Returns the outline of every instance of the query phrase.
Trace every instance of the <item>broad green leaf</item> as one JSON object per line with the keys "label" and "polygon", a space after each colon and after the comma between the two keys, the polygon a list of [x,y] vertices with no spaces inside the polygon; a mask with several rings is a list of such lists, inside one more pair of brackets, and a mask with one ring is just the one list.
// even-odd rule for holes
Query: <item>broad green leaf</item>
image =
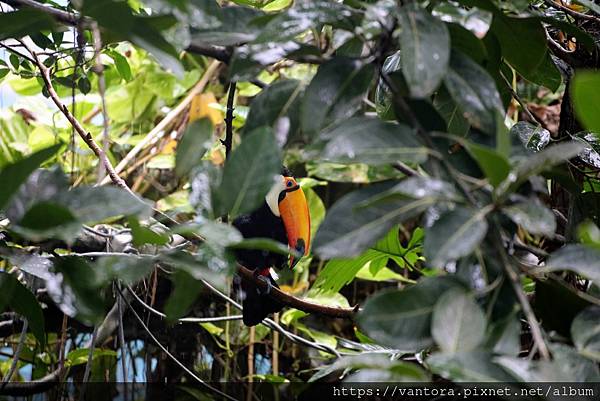
{"label": "broad green leaf", "polygon": [[54,145],[54,146],[41,150],[13,164],[7,166],[0,171],[0,182],[2,186],[2,191],[0,191],[0,210],[5,208],[12,196],[27,179],[29,175],[43,163],[57,152],[61,145]]}
{"label": "broad green leaf", "polygon": [[0,24],[3,28],[0,34],[0,40],[5,40],[11,38],[19,39],[24,36],[45,30],[49,30],[53,28],[55,24],[54,19],[49,15],[51,14],[33,8],[26,7],[8,13],[4,9],[0,15]]}
{"label": "broad green leaf", "polygon": [[96,278],[97,282],[107,284],[115,280],[119,280],[128,285],[135,284],[142,279],[150,274],[154,270],[155,264],[154,258],[145,256],[143,257],[133,254],[125,256],[104,256],[99,258],[94,264],[94,268],[96,271]]}
{"label": "broad green leaf", "polygon": [[452,54],[450,60],[450,67],[444,81],[446,88],[451,96],[462,111],[465,118],[475,127],[489,134],[493,135],[496,131],[496,125],[497,117],[504,115],[503,105],[494,80],[484,69],[467,56],[455,51]]}
{"label": "broad green leaf", "polygon": [[534,382],[556,382],[565,380],[568,381],[577,381],[573,371],[567,371],[567,366],[558,360],[548,361],[523,359],[514,357],[503,356],[494,358],[493,359],[494,362],[501,366],[509,373],[520,381],[529,383]]}
{"label": "broad green leaf", "polygon": [[550,132],[541,126],[535,126],[532,124],[525,121],[520,121],[511,127],[510,132],[511,136],[517,136],[523,145],[529,150],[536,152],[540,151],[546,147],[550,141]]}
{"label": "broad green leaf", "polygon": [[287,138],[294,136],[299,127],[299,109],[303,91],[303,86],[299,80],[280,80],[264,89],[261,93],[252,100],[250,110],[244,128],[244,132],[249,132],[261,126],[268,126],[273,127],[284,123],[288,129],[285,133],[284,143]]}
{"label": "broad green leaf", "polygon": [[465,117],[458,103],[451,97],[446,88],[442,86],[435,95],[433,105],[445,121],[447,126],[447,132],[458,137],[464,137],[469,131],[470,127],[470,123]]}
{"label": "broad green leaf", "polygon": [[175,172],[180,177],[190,172],[192,168],[199,164],[205,152],[211,148],[213,142],[212,139],[214,128],[209,118],[203,118],[196,121],[187,128],[177,148]]}
{"label": "broad green leaf", "polygon": [[450,37],[445,24],[434,17],[429,12],[412,3],[401,8],[399,13],[400,35],[400,43],[402,50],[401,64],[402,72],[410,90],[411,97],[424,98],[431,94],[439,85],[447,71],[450,54]]}
{"label": "broad green leaf", "polygon": [[553,359],[560,361],[561,365],[564,365],[564,369],[571,373],[577,382],[596,382],[600,381],[600,370],[597,363],[592,360],[585,357],[579,353],[573,347],[559,343],[552,343],[549,344]]}
{"label": "broad green leaf", "polygon": [[374,165],[393,163],[398,160],[413,163],[423,163],[427,158],[428,150],[417,141],[415,131],[406,125],[384,122],[377,118],[357,117],[348,120],[327,133],[327,137],[331,139],[322,151],[321,156],[325,161],[339,163],[364,163]]}
{"label": "broad green leaf", "polygon": [[355,276],[367,263],[372,262],[378,259],[383,259],[387,260],[387,257],[369,248],[365,253],[352,259],[333,259],[328,261],[317,277],[317,278],[312,288],[319,290],[329,293],[329,292],[336,293],[344,286],[351,282]]}
{"label": "broad green leaf", "polygon": [[111,50],[106,53],[113,59],[113,60],[119,74],[124,80],[128,82],[133,79],[132,71],[127,58],[115,50]]}
{"label": "broad green leaf", "polygon": [[571,86],[574,106],[577,117],[585,128],[594,132],[600,132],[600,73],[589,71],[580,71],[576,73]]}
{"label": "broad green leaf", "polygon": [[337,121],[342,121],[350,116],[359,109],[363,98],[370,86],[373,72],[372,66],[352,59],[337,57],[319,67],[318,71],[306,89],[301,108],[301,124],[304,134],[314,138],[319,131]]}
{"label": "broad green leaf", "polygon": [[212,205],[220,210],[220,214],[229,214],[235,216],[241,213],[251,212],[262,204],[265,196],[274,183],[275,176],[280,174],[281,166],[280,153],[271,129],[266,127],[262,127],[245,136],[241,143],[231,154],[224,168],[222,181],[217,193],[219,203]]}
{"label": "broad green leaf", "polygon": [[574,344],[581,355],[596,361],[600,361],[600,307],[594,305],[587,308],[580,312],[572,322],[571,331],[571,335]]}
{"label": "broad green leaf", "polygon": [[81,224],[69,209],[57,203],[45,201],[34,204],[16,224],[12,229],[21,235],[33,241],[41,241],[48,238],[61,239],[68,243],[73,241],[81,228]]}
{"label": "broad green leaf", "polygon": [[182,270],[176,270],[172,278],[174,286],[170,296],[165,305],[165,313],[170,321],[174,321],[184,316],[192,306],[197,298],[203,286],[201,282],[196,280],[186,272]]}
{"label": "broad green leaf", "polygon": [[[393,93],[387,83],[381,78],[379,78],[375,94],[375,101],[377,114],[381,119],[386,121],[395,119],[392,104]],[[389,75],[389,79],[399,86],[394,78],[399,78],[402,82],[402,95],[407,94],[406,84],[401,74],[395,73],[400,70],[401,51],[397,51],[386,58],[382,67],[382,72]]]}
{"label": "broad green leaf", "polygon": [[468,352],[454,354],[436,353],[428,357],[426,361],[432,371],[446,379],[458,382],[511,382],[515,379],[510,375],[501,367],[493,362],[493,354],[480,351],[472,351]]}
{"label": "broad green leaf", "polygon": [[566,161],[576,156],[585,149],[585,145],[575,141],[563,142],[546,148],[520,161],[504,182],[499,186],[499,190],[504,191],[509,188],[515,188],[519,186],[529,178]]}
{"label": "broad green leaf", "polygon": [[488,225],[485,214],[480,210],[458,207],[455,209],[445,213],[430,227],[426,229],[424,249],[428,264],[433,267],[442,267],[449,262],[470,254],[479,244],[483,239],[487,233]]}
{"label": "broad green leaf", "polygon": [[484,314],[473,298],[463,291],[455,289],[451,289],[440,297],[435,306],[432,317],[432,336],[443,352],[451,354],[460,352],[471,351],[477,348],[482,342],[485,335],[486,323],[486,319]]}
{"label": "broad green leaf", "polygon": [[[203,23],[199,23],[192,18],[190,22],[194,23],[195,27],[191,32],[191,48],[200,45],[206,45],[211,46],[215,45],[224,46],[229,46],[236,45],[254,40],[260,32],[260,25],[251,23],[254,19],[259,18],[265,14],[257,10],[244,7],[226,7],[222,8],[218,7],[217,3],[213,3],[217,6],[216,12],[202,12],[208,19]],[[199,13],[193,13],[191,16],[197,15]],[[194,2],[199,4],[202,2]]]}
{"label": "broad green leaf", "polygon": [[[86,364],[89,359],[90,350],[87,348],[79,348],[69,352],[66,357],[66,361],[70,367]],[[95,348],[92,352],[92,360],[93,360],[102,356],[106,356],[117,357],[117,352],[109,349],[105,349]]]}
{"label": "broad green leaf", "polygon": [[439,18],[443,21],[458,24],[471,32],[478,38],[483,38],[487,33],[492,22],[492,13],[488,11],[474,7],[467,9],[449,2],[445,2],[436,5],[432,11],[433,15]]}
{"label": "broad green leaf", "polygon": [[465,147],[474,159],[475,159],[492,186],[496,187],[505,180],[510,172],[511,167],[509,161],[504,156],[493,149],[471,142],[466,142]]}
{"label": "broad green leaf", "polygon": [[496,320],[489,323],[487,333],[487,337],[485,343],[485,348],[490,350],[497,354],[512,356],[518,356],[521,349],[520,337],[521,333],[521,325],[517,313],[512,313],[507,316],[499,320]]}
{"label": "broad green leaf", "polygon": [[102,221],[113,217],[122,216],[133,216],[148,217],[151,213],[151,207],[149,203],[134,196],[125,190],[117,187],[105,186],[101,187],[78,187],[69,191],[61,192],[56,196],[56,202],[67,207],[80,222],[87,223]]}
{"label": "broad green leaf", "polygon": [[0,292],[2,296],[0,300],[0,311],[5,311],[5,308],[9,308],[27,319],[32,332],[35,336],[43,348],[46,341],[44,325],[44,315],[41,307],[34,295],[22,284],[13,276],[3,271],[0,271]]}
{"label": "broad green leaf", "polygon": [[441,295],[449,289],[455,287],[462,288],[462,284],[456,279],[449,277],[436,277],[421,280],[414,286],[401,290],[391,290],[383,291],[369,298],[357,316],[357,321],[362,331],[379,343],[405,351],[418,351],[433,344],[431,333],[431,318],[435,304]]}
{"label": "broad green leaf", "polygon": [[556,229],[556,222],[554,213],[543,204],[536,198],[526,199],[509,206],[502,208],[503,213],[510,217],[516,224],[521,225],[524,229],[533,234],[538,234],[552,236]]}
{"label": "broad green leaf", "polygon": [[167,233],[154,231],[152,228],[141,225],[139,221],[134,218],[129,218],[128,221],[131,232],[133,239],[132,243],[135,247],[139,247],[146,244],[161,245],[166,245],[169,241],[169,236]]}
{"label": "broad green leaf", "polygon": [[576,244],[568,244],[552,254],[549,260],[541,270],[546,271],[552,271],[569,270],[595,281],[600,281],[600,250],[589,246]]}
{"label": "broad green leaf", "polygon": [[98,323],[103,318],[105,310],[105,301],[100,290],[103,284],[96,270],[89,265],[84,259],[79,257],[68,256],[59,258],[55,261],[55,269],[58,274],[51,280],[47,282],[48,293],[52,299],[67,316],[74,317],[87,324],[91,324]]}
{"label": "broad green leaf", "polygon": [[433,198],[409,199],[358,208],[356,206],[377,196],[391,187],[390,183],[381,183],[353,192],[340,199],[328,212],[315,237],[313,251],[323,259],[353,257],[358,255],[386,234],[392,227],[405,219],[418,215],[437,201]]}

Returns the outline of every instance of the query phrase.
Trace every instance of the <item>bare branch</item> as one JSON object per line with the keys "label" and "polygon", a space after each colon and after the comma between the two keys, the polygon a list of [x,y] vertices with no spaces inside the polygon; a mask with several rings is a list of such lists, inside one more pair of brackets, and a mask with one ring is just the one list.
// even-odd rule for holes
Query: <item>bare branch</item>
{"label": "bare branch", "polygon": [[11,379],[17,368],[20,357],[21,352],[26,339],[26,337],[28,326],[28,320],[23,318],[23,325],[18,344],[13,356],[13,359],[9,370],[3,379],[2,383],[0,386],[0,391],[2,391],[6,385]]}
{"label": "bare branch", "polygon": [[[359,308],[357,304],[354,308],[342,308],[323,305],[303,300],[292,295],[286,293],[276,288],[271,288],[269,295],[274,299],[282,303],[287,306],[291,307],[310,313],[314,313],[337,318],[343,318],[352,319]],[[238,272],[244,279],[249,281],[261,289],[266,290],[267,286],[266,282],[256,277],[252,271],[245,267],[238,264]]]}
{"label": "bare branch", "polygon": [[236,87],[236,81],[231,81],[229,85],[227,105],[227,110],[225,119],[226,127],[226,135],[224,140],[222,140],[222,144],[225,146],[226,155],[226,159],[228,157],[232,149],[233,133],[233,123],[234,115],[233,117],[234,107],[234,103]]}

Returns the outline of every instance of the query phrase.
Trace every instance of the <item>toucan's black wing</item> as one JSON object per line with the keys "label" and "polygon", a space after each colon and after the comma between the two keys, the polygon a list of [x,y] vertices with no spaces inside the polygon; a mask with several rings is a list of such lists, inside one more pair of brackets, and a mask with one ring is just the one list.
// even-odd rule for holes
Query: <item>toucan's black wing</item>
{"label": "toucan's black wing", "polygon": [[[244,238],[267,238],[275,240],[287,245],[287,235],[281,218],[274,215],[268,206],[265,201],[262,207],[250,214],[240,216],[234,220],[233,225],[240,231]],[[285,255],[278,254],[262,250],[236,250],[236,257],[241,264],[250,269],[254,270],[258,269],[262,270],[270,267],[281,268],[287,264],[288,257]]]}

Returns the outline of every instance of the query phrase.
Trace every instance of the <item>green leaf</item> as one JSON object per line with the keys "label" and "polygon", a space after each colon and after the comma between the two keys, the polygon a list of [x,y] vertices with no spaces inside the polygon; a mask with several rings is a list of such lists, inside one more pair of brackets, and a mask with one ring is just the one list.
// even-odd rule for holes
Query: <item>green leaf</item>
{"label": "green leaf", "polygon": [[498,365],[493,362],[493,354],[479,351],[466,352],[454,354],[436,353],[427,358],[426,362],[432,371],[446,379],[458,382],[513,382],[514,378]]}
{"label": "green leaf", "polygon": [[503,213],[510,217],[516,224],[521,225],[524,229],[533,234],[538,234],[552,236],[556,229],[556,220],[553,212],[549,209],[535,197],[529,199],[525,199],[502,209]]}
{"label": "green leaf", "polygon": [[184,316],[192,306],[197,298],[202,288],[202,283],[196,280],[186,272],[182,270],[176,270],[172,278],[174,285],[174,287],[168,300],[165,306],[165,313],[170,321],[173,321]]}
{"label": "green leaf", "polygon": [[268,126],[273,127],[284,122],[289,127],[285,136],[290,137],[294,135],[298,129],[299,125],[299,109],[303,91],[303,87],[300,81],[296,80],[280,80],[264,89],[259,95],[252,100],[249,113],[244,128],[244,132],[250,132],[255,129],[262,126]]}
{"label": "green leaf", "polygon": [[[87,348],[80,348],[71,351],[67,354],[66,359],[70,367],[86,364],[88,362],[90,350]],[[92,352],[92,360],[93,360],[102,356],[106,356],[117,357],[117,352],[109,349],[105,349],[95,348]]]}
{"label": "green leaf", "polygon": [[69,243],[76,237],[81,227],[81,224],[68,208],[56,203],[44,201],[37,203],[31,207],[17,223],[18,224],[12,228],[21,235],[33,241],[41,241],[48,238],[54,238],[61,239]]}
{"label": "green leaf", "polygon": [[86,77],[83,77],[78,80],[77,85],[80,91],[84,94],[88,94],[91,90],[91,84],[90,80]]}
{"label": "green leaf", "polygon": [[576,73],[571,86],[574,106],[577,117],[585,128],[594,132],[600,132],[600,73],[589,71],[580,71]]}
{"label": "green leaf", "polygon": [[115,50],[112,50],[107,52],[107,53],[113,60],[120,76],[127,82],[132,81],[133,77],[129,63],[126,57],[122,55]]}
{"label": "green leaf", "polygon": [[267,127],[262,127],[245,136],[240,145],[231,154],[224,168],[222,181],[217,193],[219,202],[213,205],[222,215],[229,214],[235,216],[241,213],[252,212],[264,202],[264,198],[274,183],[275,176],[280,174],[281,166],[280,153],[271,129]]}
{"label": "green leaf", "polygon": [[579,353],[573,347],[558,343],[550,343],[550,350],[554,359],[560,362],[564,369],[572,374],[576,382],[596,382],[600,381],[600,370],[597,363],[592,360],[585,357]]}
{"label": "green leaf", "polygon": [[55,262],[55,269],[58,274],[47,286],[49,294],[53,300],[67,316],[76,317],[83,322],[92,324],[97,323],[103,318],[105,310],[105,302],[100,290],[102,283],[97,273],[84,259],[79,257],[68,256],[59,258]]}
{"label": "green leaf", "polygon": [[525,148],[534,152],[538,152],[547,146],[550,141],[551,136],[549,131],[540,126],[536,126],[526,121],[520,121],[511,127],[510,132],[510,136],[517,136]]}
{"label": "green leaf", "polygon": [[470,127],[469,121],[465,118],[459,105],[451,96],[445,86],[442,86],[435,95],[433,104],[435,108],[445,121],[447,126],[447,131],[449,134],[461,137],[465,136],[469,131]]}
{"label": "green leaf", "polygon": [[470,254],[476,248],[486,235],[488,227],[485,214],[482,210],[469,209],[461,207],[445,213],[430,227],[426,229],[424,248],[426,258],[429,265],[435,267],[442,267],[449,262]]}
{"label": "green leaf", "polygon": [[500,356],[502,357],[493,358],[494,362],[501,366],[508,372],[520,381],[529,383],[534,382],[556,382],[565,380],[571,382],[577,381],[573,371],[567,371],[567,365],[558,360],[548,361],[523,359],[514,357]]}
{"label": "green leaf", "polygon": [[445,85],[449,93],[463,113],[464,117],[475,127],[489,134],[493,135],[496,131],[496,125],[497,117],[504,115],[503,105],[494,80],[484,69],[468,57],[458,52],[453,51],[450,61],[450,68],[444,80]]}
{"label": "green leaf", "polygon": [[399,21],[401,29],[399,40],[402,48],[401,66],[403,74],[409,87],[411,96],[417,98],[424,98],[431,94],[439,85],[447,71],[450,54],[450,37],[445,24],[434,17],[428,12],[420,8],[414,3],[400,8]]}
{"label": "green leaf", "polygon": [[141,257],[134,254],[124,256],[101,256],[94,264],[94,269],[96,272],[96,282],[106,284],[110,283],[114,280],[119,280],[128,285],[134,284],[150,274],[154,269],[156,260],[151,257]]}
{"label": "green leaf", "polygon": [[560,164],[576,156],[585,149],[585,145],[575,141],[563,142],[544,149],[520,161],[512,172],[504,182],[497,188],[502,191],[511,188],[515,188],[519,186],[529,178],[551,168],[556,165]]}
{"label": "green leaf", "polygon": [[26,180],[30,174],[44,162],[57,152],[61,145],[55,145],[39,151],[33,154],[28,157],[6,167],[0,171],[0,181],[2,184],[2,191],[0,191],[0,210],[4,209],[13,195]]}
{"label": "green leaf", "polygon": [[320,66],[316,74],[306,89],[301,108],[301,124],[304,134],[313,138],[322,128],[328,126],[337,121],[345,120],[361,107],[362,100],[370,85],[373,72],[371,65],[352,59],[337,57]]}
{"label": "green leaf", "polygon": [[383,291],[369,298],[357,316],[357,320],[362,331],[379,343],[405,351],[417,351],[433,344],[431,333],[431,317],[436,303],[440,296],[450,288],[462,287],[458,280],[450,277],[436,277],[421,280],[414,286],[401,290],[391,290]]}
{"label": "green leaf", "polygon": [[[415,131],[406,125],[384,122],[377,118],[363,117],[355,117],[339,125],[332,130],[327,132],[326,136],[331,139],[322,151],[321,156],[325,161],[340,163],[364,163],[374,165],[393,163],[399,160],[412,163],[423,163],[427,158],[428,150],[417,141]],[[369,133],[368,137],[365,133]]]}
{"label": "green leaf", "polygon": [[516,313],[512,313],[504,318],[491,322],[488,326],[488,332],[484,348],[492,350],[495,354],[500,354],[512,356],[518,356],[521,349],[520,339],[521,331],[521,324]]}
{"label": "green leaf", "polygon": [[150,228],[141,225],[137,219],[130,218],[128,221],[131,229],[133,240],[132,242],[134,246],[138,247],[145,244],[164,245],[169,242],[169,235],[166,233],[160,233],[156,232]]}
{"label": "green leaf", "polygon": [[600,307],[594,305],[587,308],[580,312],[573,321],[571,328],[571,334],[573,342],[580,354],[596,361],[600,361]]}
{"label": "green leaf", "polygon": [[45,30],[49,30],[53,28],[55,23],[54,19],[47,13],[33,8],[25,7],[24,8],[10,12],[3,11],[0,15],[0,26],[4,27],[0,33],[0,40],[5,40],[10,38],[14,38],[18,39],[24,36]]}
{"label": "green leaf", "polygon": [[44,316],[41,307],[34,295],[13,276],[3,271],[0,271],[0,292],[2,296],[0,300],[0,311],[5,311],[6,306],[10,308],[14,311],[27,319],[32,332],[35,336],[43,349],[46,340],[45,336],[44,321]]}
{"label": "green leaf", "polygon": [[473,299],[468,294],[463,291],[455,289],[451,289],[442,295],[437,302],[434,309],[432,319],[432,334],[433,338],[443,351],[449,354],[474,350],[481,344],[485,336],[486,322],[485,316],[481,309]]}
{"label": "green leaf", "polygon": [[569,270],[595,281],[600,281],[600,250],[596,248],[577,244],[569,244],[558,250],[552,254],[549,260],[543,268],[539,269],[543,271],[552,271]]}
{"label": "green leaf", "polygon": [[193,167],[199,164],[204,154],[212,145],[212,137],[214,128],[209,118],[202,118],[188,126],[177,148],[175,172],[180,177],[185,175],[191,171]]}
{"label": "green leaf", "polygon": [[71,190],[58,193],[56,197],[56,202],[65,206],[75,215],[80,222],[87,223],[102,221],[113,217],[122,216],[133,216],[148,217],[152,210],[149,203],[138,198],[121,188],[106,186],[101,187],[78,187]]}
{"label": "green leaf", "polygon": [[378,196],[392,186],[388,183],[381,183],[353,192],[340,199],[328,212],[315,237],[313,251],[323,259],[353,257],[358,255],[386,234],[392,227],[405,219],[418,215],[437,201],[432,198],[410,199],[394,202],[386,202],[380,205],[368,206],[357,208],[356,206],[362,203],[368,203],[370,199]]}
{"label": "green leaf", "polygon": [[431,13],[443,21],[458,24],[471,32],[476,38],[483,38],[487,33],[492,22],[492,13],[482,9],[474,7],[467,9],[455,4],[448,2],[444,2],[436,5]]}
{"label": "green leaf", "polygon": [[504,156],[493,149],[470,142],[465,142],[464,144],[466,148],[471,155],[477,162],[492,186],[497,187],[504,181],[510,172],[511,167],[509,162]]}

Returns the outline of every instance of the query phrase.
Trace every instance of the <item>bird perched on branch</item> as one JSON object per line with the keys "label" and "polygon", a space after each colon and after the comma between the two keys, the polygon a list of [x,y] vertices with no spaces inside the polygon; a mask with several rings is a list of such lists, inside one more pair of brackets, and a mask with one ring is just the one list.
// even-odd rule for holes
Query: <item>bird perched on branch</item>
{"label": "bird perched on branch", "polygon": [[[268,238],[286,244],[300,255],[308,255],[310,243],[310,217],[307,202],[303,191],[287,169],[283,168],[281,176],[277,176],[261,207],[250,214],[239,216],[232,224],[240,231],[244,238]],[[279,312],[282,308],[282,304],[269,296],[271,287],[279,288],[273,275],[272,268],[280,269],[286,265],[293,269],[300,257],[288,256],[264,250],[243,249],[237,251],[236,255],[239,263],[255,272],[256,277],[267,282],[267,290],[261,290],[253,283],[247,280],[242,280],[242,288],[245,295],[243,301],[243,323],[248,326],[253,326],[259,323],[271,313]]]}

